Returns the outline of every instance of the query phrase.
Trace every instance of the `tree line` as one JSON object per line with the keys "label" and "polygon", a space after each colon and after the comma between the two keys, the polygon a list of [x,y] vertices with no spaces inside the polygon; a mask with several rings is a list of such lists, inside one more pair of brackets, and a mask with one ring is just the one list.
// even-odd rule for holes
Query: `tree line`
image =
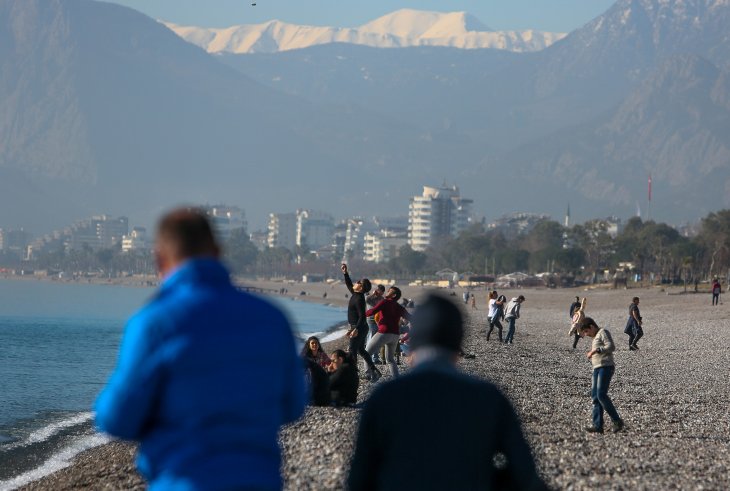
{"label": "tree line", "polygon": [[[547,272],[564,277],[585,278],[600,272],[622,270],[622,265],[633,264],[632,274],[657,276],[670,281],[702,281],[717,276],[726,279],[730,265],[730,209],[711,213],[702,219],[696,235],[686,238],[668,224],[632,217],[617,235],[611,235],[604,220],[593,220],[569,227],[552,220],[541,221],[525,233],[508,238],[501,232],[477,223],[456,238],[444,237],[422,253],[404,245],[397,256],[384,265],[357,260],[359,251],[347,251],[354,271],[360,274],[406,277],[430,277],[436,272],[447,268],[465,275],[493,277],[512,272],[538,273]],[[236,274],[254,276],[295,278],[304,273],[314,273],[337,277],[340,258],[322,260],[303,249],[292,252],[282,248],[267,248],[260,252],[251,241],[244,229],[234,230],[223,243],[224,260]],[[95,272],[110,276],[142,273],[155,274],[154,259],[150,251],[133,251],[125,253],[118,247],[93,251],[88,246],[78,250],[66,251],[62,248],[41,254],[28,263],[11,254],[0,254],[0,264],[5,267],[20,267],[71,272]]]}

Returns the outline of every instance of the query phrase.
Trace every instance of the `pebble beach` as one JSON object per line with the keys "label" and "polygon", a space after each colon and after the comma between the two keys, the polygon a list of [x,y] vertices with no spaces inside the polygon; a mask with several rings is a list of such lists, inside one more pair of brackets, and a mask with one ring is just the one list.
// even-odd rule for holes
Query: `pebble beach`
{"label": "pebble beach", "polygon": [[[709,293],[683,293],[682,289],[639,288],[627,290],[541,290],[499,291],[509,297],[520,293],[526,296],[513,345],[498,344],[496,333],[486,342],[486,290],[476,290],[477,310],[465,305],[468,320],[464,350],[476,358],[459,360],[459,366],[465,372],[492,381],[506,394],[517,410],[541,474],[550,488],[572,490],[595,489],[695,489],[716,490],[730,489],[730,321],[730,304],[711,307]],[[344,489],[359,411],[355,408],[309,408],[303,418],[281,431],[284,488],[288,490]],[[590,340],[582,339],[574,351],[569,333],[568,307],[576,295],[588,297],[586,313],[611,332],[617,347],[615,354],[616,372],[609,392],[627,428],[622,433],[589,434],[583,429],[590,424],[591,407],[590,390],[591,364],[585,356]],[[81,453],[71,466],[21,488],[27,490],[102,489],[112,490],[145,489],[145,483],[133,468],[134,445],[114,442]],[[640,296],[645,335],[639,343],[640,351],[630,351],[623,330],[632,296]],[[339,304],[346,302],[343,286],[306,285],[307,300]],[[373,386],[363,380],[359,399],[364,402]],[[418,300],[423,290],[404,288],[404,296]],[[378,384],[388,383],[388,367],[380,367],[385,375]],[[328,350],[345,343],[343,339],[329,342]],[[449,446],[458,445],[458,434],[452,442],[443,442]],[[456,290],[458,303],[463,290]],[[299,294],[299,286],[289,289]]]}

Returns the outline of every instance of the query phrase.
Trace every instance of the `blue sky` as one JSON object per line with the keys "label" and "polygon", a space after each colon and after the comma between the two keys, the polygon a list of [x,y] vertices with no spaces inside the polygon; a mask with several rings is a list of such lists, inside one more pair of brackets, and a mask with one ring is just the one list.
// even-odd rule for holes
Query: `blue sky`
{"label": "blue sky", "polygon": [[358,0],[256,0],[257,6],[251,6],[251,0],[106,0],[134,8],[154,18],[185,25],[194,25],[208,27],[222,27],[236,24],[259,23],[274,19],[298,24],[354,27],[401,8],[408,8],[446,12],[463,11],[471,13],[486,25],[496,30],[521,29],[533,29],[556,32],[568,32],[580,27],[595,17],[606,11],[616,0],[452,0],[439,2],[430,0],[371,0],[363,2]]}

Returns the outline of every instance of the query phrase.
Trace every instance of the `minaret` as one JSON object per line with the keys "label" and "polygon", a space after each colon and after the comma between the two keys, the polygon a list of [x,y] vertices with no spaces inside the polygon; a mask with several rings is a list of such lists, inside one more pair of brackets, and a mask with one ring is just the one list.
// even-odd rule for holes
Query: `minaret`
{"label": "minaret", "polygon": [[567,209],[564,221],[564,225],[566,228],[570,227],[570,217],[571,219],[570,210],[570,206],[568,202]]}

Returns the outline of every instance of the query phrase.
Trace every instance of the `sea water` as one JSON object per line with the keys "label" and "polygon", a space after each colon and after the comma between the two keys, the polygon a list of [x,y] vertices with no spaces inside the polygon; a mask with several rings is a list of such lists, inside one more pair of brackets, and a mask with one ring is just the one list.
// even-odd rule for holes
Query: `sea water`
{"label": "sea water", "polygon": [[[93,431],[91,407],[114,367],[125,320],[155,293],[152,288],[23,280],[0,280],[0,490],[13,489],[64,467],[81,451],[108,442],[107,437]],[[274,297],[273,301],[286,312],[298,337],[303,338],[313,334],[324,336],[335,326],[345,323],[345,309]]]}

